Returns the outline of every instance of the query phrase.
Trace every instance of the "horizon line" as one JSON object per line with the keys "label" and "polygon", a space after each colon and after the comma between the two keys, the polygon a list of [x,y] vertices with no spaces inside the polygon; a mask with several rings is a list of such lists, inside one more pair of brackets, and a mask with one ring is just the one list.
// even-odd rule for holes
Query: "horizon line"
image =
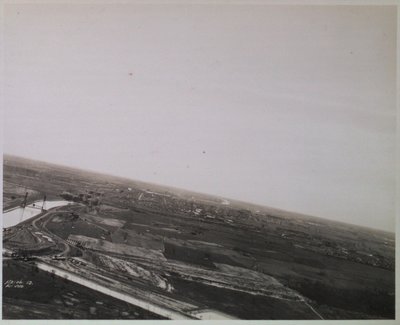
{"label": "horizon line", "polygon": [[[187,189],[164,184],[156,183],[145,181],[138,179],[134,179],[127,176],[116,175],[111,173],[97,170],[87,169],[75,166],[66,165],[59,163],[51,162],[19,155],[7,153],[3,151],[3,158],[2,163],[4,166],[4,157],[6,156],[18,158],[56,166],[95,174],[118,178],[125,180],[146,184],[154,186],[164,187],[173,190],[188,192],[188,193],[200,195],[209,196],[220,199],[224,199],[230,201],[235,202],[238,204],[246,204],[256,206],[262,208],[271,210],[275,210],[275,212],[298,216],[302,217],[320,219],[346,225],[354,226],[368,229],[373,230],[380,231],[391,234],[396,234],[396,231],[392,231],[380,228],[375,228],[363,225],[348,222],[340,221],[329,218],[291,211],[258,203],[246,201],[241,201],[240,199],[236,199],[209,193],[199,192],[195,190]],[[4,173],[3,175],[3,181],[4,179]]]}

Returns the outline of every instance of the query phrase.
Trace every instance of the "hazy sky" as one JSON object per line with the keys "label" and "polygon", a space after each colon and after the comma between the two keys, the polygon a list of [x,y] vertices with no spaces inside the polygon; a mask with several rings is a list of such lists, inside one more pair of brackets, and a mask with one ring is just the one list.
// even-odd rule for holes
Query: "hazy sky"
{"label": "hazy sky", "polygon": [[7,5],[5,12],[5,152],[22,156],[125,176],[130,178],[205,192],[302,213],[394,231],[395,169],[396,7],[328,6],[146,5]]}

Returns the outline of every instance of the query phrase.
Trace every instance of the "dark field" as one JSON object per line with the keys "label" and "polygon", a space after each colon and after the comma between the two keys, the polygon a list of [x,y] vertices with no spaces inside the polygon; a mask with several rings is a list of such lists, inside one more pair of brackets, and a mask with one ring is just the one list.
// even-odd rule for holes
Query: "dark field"
{"label": "dark field", "polygon": [[[3,287],[3,319],[10,319],[126,319],[162,319],[162,317],[121,301],[61,278],[40,270],[36,268],[34,264],[19,261],[9,260],[3,261],[3,277],[5,285]],[[23,283],[24,288],[16,287],[15,283],[19,281]]]}
{"label": "dark field", "polygon": [[[121,318],[154,319],[163,317],[35,268],[36,263],[44,263],[83,277],[97,284],[178,313],[189,318],[198,318],[206,310],[221,315],[244,319],[395,319],[394,234],[268,208],[145,183],[6,156],[4,160],[4,209],[19,206],[28,191],[28,202],[39,200],[46,194],[48,200],[66,199],[74,204],[50,209],[2,234],[4,247],[34,261],[5,260],[3,264],[3,318],[44,318],[114,319]],[[17,279],[30,279],[43,289],[33,291],[32,287],[5,289],[6,280]],[[73,305],[66,304],[64,295],[75,291],[74,297],[80,302]],[[51,259],[59,253],[64,259]],[[95,304],[94,300],[105,301],[102,305]]]}

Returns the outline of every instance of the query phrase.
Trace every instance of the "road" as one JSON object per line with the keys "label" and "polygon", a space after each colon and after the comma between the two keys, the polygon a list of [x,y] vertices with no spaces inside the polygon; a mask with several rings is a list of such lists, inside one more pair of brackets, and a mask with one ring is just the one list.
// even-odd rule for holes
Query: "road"
{"label": "road", "polygon": [[302,300],[305,304],[306,305],[312,310],[314,314],[318,316],[320,319],[324,320],[324,319],[311,305],[303,299]]}
{"label": "road", "polygon": [[[47,222],[49,222],[51,215],[57,212],[63,208],[64,207],[59,207],[52,209],[39,216],[39,217],[32,221],[32,226],[37,230],[41,231],[47,235],[58,243],[60,243],[65,247],[61,255],[67,256],[70,251],[70,247],[68,243],[63,239],[47,230],[46,226]],[[42,227],[38,227],[37,222],[39,221],[47,217],[49,218],[43,223]]]}
{"label": "road", "polygon": [[151,312],[173,320],[194,319],[196,318],[175,311],[132,296],[124,292],[121,292],[88,279],[50,264],[42,261],[39,261],[35,263],[38,268],[44,271],[49,272],[89,288],[103,293],[110,296],[129,303],[142,308]]}

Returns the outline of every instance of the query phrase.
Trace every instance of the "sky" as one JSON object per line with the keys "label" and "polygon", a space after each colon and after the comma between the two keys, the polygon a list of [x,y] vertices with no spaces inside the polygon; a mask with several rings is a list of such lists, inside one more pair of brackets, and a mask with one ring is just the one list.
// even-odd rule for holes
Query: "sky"
{"label": "sky", "polygon": [[25,157],[98,171],[144,181],[183,188],[296,212],[392,231],[395,224],[396,8],[389,6],[282,6],[260,5],[153,5],[11,4],[5,6],[4,17],[5,89],[4,152]]}

